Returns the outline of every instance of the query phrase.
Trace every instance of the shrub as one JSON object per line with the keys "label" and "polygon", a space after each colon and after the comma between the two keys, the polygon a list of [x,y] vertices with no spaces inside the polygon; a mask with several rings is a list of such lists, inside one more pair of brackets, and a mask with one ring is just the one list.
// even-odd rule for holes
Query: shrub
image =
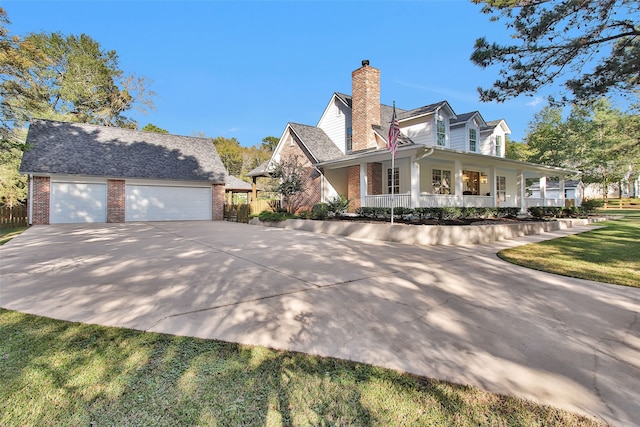
{"label": "shrub", "polygon": [[259,220],[264,221],[282,221],[288,219],[293,219],[297,218],[295,215],[284,212],[262,211],[258,216]]}
{"label": "shrub", "polygon": [[527,209],[530,215],[536,218],[541,219],[544,217],[544,210],[542,207],[534,206]]}
{"label": "shrub", "polygon": [[442,211],[441,219],[449,219],[451,220],[460,218],[462,211],[460,208],[456,207],[443,207],[441,213]]}
{"label": "shrub", "polygon": [[329,213],[329,206],[327,203],[321,202],[320,203],[316,203],[313,207],[311,212],[311,216],[313,219],[322,220],[326,219]]}
{"label": "shrub", "polygon": [[497,216],[500,217],[515,217],[519,214],[520,210],[520,208],[514,207],[503,207],[497,209]]}
{"label": "shrub", "polygon": [[603,200],[599,199],[584,199],[581,204],[580,209],[581,212],[586,214],[591,213],[595,213],[596,209],[602,207],[604,204]]}
{"label": "shrub", "polygon": [[348,208],[349,204],[349,200],[343,195],[338,195],[328,200],[327,204],[328,212],[334,216],[339,216],[346,212]]}

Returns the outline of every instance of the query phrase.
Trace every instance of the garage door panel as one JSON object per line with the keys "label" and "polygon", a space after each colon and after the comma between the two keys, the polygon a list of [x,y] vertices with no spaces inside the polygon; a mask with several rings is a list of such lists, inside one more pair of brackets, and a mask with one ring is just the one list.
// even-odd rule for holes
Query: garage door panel
{"label": "garage door panel", "polygon": [[80,183],[52,182],[51,189],[50,223],[58,223],[65,223],[106,222],[106,212],[107,188],[106,184],[100,183]]}
{"label": "garage door panel", "polygon": [[126,221],[158,221],[181,220],[211,220],[211,187],[185,187],[138,185],[126,185]]}

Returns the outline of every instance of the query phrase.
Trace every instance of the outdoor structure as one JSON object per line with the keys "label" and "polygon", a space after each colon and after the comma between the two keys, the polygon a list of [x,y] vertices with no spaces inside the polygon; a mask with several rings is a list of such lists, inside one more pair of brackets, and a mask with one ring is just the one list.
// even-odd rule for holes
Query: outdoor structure
{"label": "outdoor structure", "polygon": [[[269,163],[251,172],[250,176],[266,176],[276,163],[289,156],[297,156],[302,159],[307,171],[305,178],[307,189],[302,209],[309,209],[316,203],[341,194],[349,198],[351,211],[361,207],[392,207],[392,198],[395,207],[518,207],[523,211],[532,206],[565,206],[564,191],[553,197],[545,191],[547,179],[557,179],[562,190],[566,176],[576,174],[577,171],[505,159],[505,140],[510,131],[505,119],[486,121],[478,111],[457,114],[446,100],[409,110],[395,108],[401,132],[398,141],[398,149],[393,171],[390,152],[386,150],[387,137],[392,116],[392,107],[380,104],[380,71],[364,60],[360,68],[352,72],[352,95],[334,93],[315,127],[288,122]],[[541,189],[540,197],[527,197],[526,181],[536,178]]]}
{"label": "outdoor structure", "polygon": [[[560,194],[560,181],[547,181],[545,190],[546,192],[545,197],[549,199],[559,199],[562,195],[565,200],[565,205],[570,206],[581,206],[584,196],[585,187],[582,181],[578,180],[566,180],[564,184],[564,195]],[[543,198],[539,182],[534,182],[528,189],[528,198],[539,199]]]}
{"label": "outdoor structure", "polygon": [[[226,179],[225,188],[225,199],[226,203],[234,203],[234,195],[242,195],[242,203],[247,204],[251,203],[256,200],[253,197],[254,189],[252,184],[248,183],[233,175],[227,175]],[[256,196],[257,194],[257,188],[256,191]]]}
{"label": "outdoor structure", "polygon": [[33,120],[30,124],[26,142],[31,148],[24,153],[19,172],[29,175],[28,215],[30,224],[187,220],[222,220],[225,190],[226,170],[210,140],[86,124],[68,123],[45,120]]}

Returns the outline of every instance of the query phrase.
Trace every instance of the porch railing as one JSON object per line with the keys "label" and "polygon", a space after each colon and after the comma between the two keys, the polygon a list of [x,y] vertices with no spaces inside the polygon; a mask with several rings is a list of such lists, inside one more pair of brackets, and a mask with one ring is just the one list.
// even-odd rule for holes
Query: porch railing
{"label": "porch railing", "polygon": [[397,194],[393,196],[393,199],[391,194],[385,194],[383,195],[369,195],[365,196],[365,203],[362,205],[366,207],[383,208],[388,208],[392,207],[392,199],[394,202],[394,208],[399,207],[411,207],[411,194]]}

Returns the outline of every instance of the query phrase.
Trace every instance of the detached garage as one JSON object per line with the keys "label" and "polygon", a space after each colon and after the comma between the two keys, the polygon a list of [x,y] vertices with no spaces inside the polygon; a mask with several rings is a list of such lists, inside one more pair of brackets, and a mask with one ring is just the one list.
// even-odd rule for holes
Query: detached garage
{"label": "detached garage", "polygon": [[210,139],[180,136],[93,125],[40,120],[35,120],[30,124],[27,141],[31,148],[23,156],[20,171],[29,176],[29,220],[31,224],[102,222],[195,220],[222,220],[226,171]]}

